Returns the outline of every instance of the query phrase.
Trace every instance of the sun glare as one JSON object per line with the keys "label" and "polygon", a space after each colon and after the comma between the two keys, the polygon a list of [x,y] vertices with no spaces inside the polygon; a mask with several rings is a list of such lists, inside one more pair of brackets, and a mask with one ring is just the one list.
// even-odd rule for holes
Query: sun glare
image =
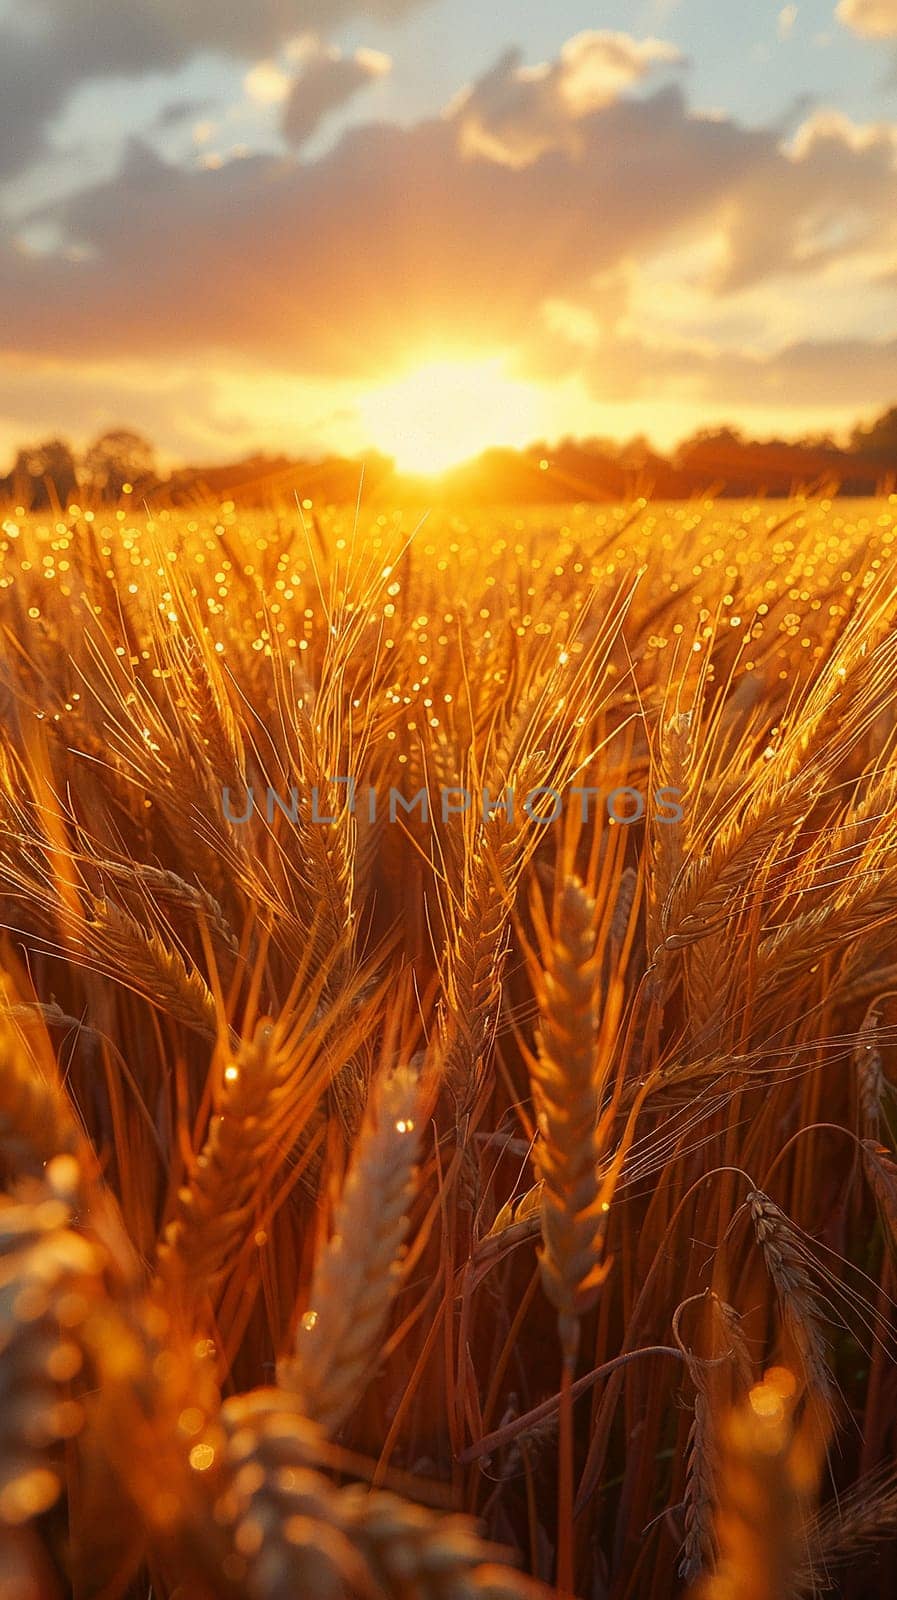
{"label": "sun glare", "polygon": [[501,357],[476,360],[432,360],[383,385],[370,390],[361,403],[361,418],[374,446],[394,458],[400,471],[438,474],[494,445],[522,447],[538,436],[540,425],[540,397],[533,387],[507,376]]}

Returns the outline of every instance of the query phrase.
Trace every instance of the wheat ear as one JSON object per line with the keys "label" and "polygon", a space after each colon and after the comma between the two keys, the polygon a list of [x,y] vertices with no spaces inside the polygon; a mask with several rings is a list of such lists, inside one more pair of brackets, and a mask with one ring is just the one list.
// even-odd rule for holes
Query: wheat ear
{"label": "wheat ear", "polygon": [[883,1477],[878,1471],[861,1478],[843,1498],[827,1506],[815,1519],[810,1531],[808,1560],[800,1584],[800,1592],[815,1595],[818,1591],[819,1574],[823,1572],[831,1579],[830,1567],[843,1564],[882,1541],[893,1539],[897,1524],[897,1483],[892,1469]]}
{"label": "wheat ear", "polygon": [[830,1413],[835,1403],[836,1393],[831,1374],[820,1304],[805,1262],[805,1253],[787,1216],[769,1197],[755,1189],[747,1196],[756,1237],[777,1294],[784,1330],[800,1363],[805,1380]]}
{"label": "wheat ear", "polygon": [[[661,923],[663,911],[684,859],[684,828],[682,822],[671,822],[662,826],[656,825],[649,829],[650,888],[647,906],[647,949],[653,952],[661,941]],[[676,788],[684,796],[692,759],[692,712],[678,712],[662,723],[657,764],[657,782],[661,785]]]}
{"label": "wheat ear", "polygon": [[48,1161],[59,1154],[74,1154],[78,1145],[78,1133],[66,1099],[58,1083],[33,1060],[12,1024],[5,996],[0,996],[0,1004],[7,1008],[0,1012],[0,1160],[13,1175],[40,1174]]}
{"label": "wheat ear", "polygon": [[606,1140],[602,1074],[599,1069],[595,903],[577,878],[569,878],[563,890],[557,936],[550,950],[539,997],[541,1019],[536,1056],[531,1062],[532,1086],[541,1138],[536,1147],[536,1168],[542,1182],[541,1203],[542,1248],[539,1256],[544,1289],[557,1309],[559,1332],[566,1362],[573,1362],[578,1342],[579,1318],[594,1303],[608,1270],[603,1251],[609,1201],[604,1197],[601,1170]]}
{"label": "wheat ear", "polygon": [[64,1478],[63,1442],[79,1431],[83,1422],[83,1407],[67,1394],[67,1386],[83,1366],[78,1331],[102,1289],[102,1254],[94,1244],[72,1230],[73,1203],[80,1183],[80,1171],[74,1157],[61,1154],[48,1163],[43,1179],[19,1197],[0,1196],[0,1526],[20,1527],[49,1508],[60,1495]]}
{"label": "wheat ear", "polygon": [[188,638],[180,653],[183,664],[182,680],[189,716],[187,727],[219,787],[229,787],[234,791],[242,786],[246,763],[245,752],[239,726],[233,712],[223,676],[218,667],[215,657],[196,640]]}
{"label": "wheat ear", "polygon": [[[453,915],[446,952],[443,1001],[440,1010],[443,1076],[461,1111],[467,1107],[480,1081],[483,1059],[498,1022],[511,913],[521,873],[535,845],[537,829],[522,820],[512,799],[510,816],[506,811],[480,826],[462,868],[463,890],[459,907]],[[540,772],[539,758],[528,758],[508,775],[511,795],[526,794]]]}
{"label": "wheat ear", "polygon": [[[216,1536],[190,1440],[199,1430],[213,1436],[218,1399],[210,1363],[165,1338],[171,1329],[165,1313],[133,1294],[127,1257],[121,1264],[106,1238],[78,1232],[82,1173],[73,1155],[53,1157],[40,1180],[24,1179],[14,1195],[0,1197],[0,1533],[16,1530],[15,1551],[22,1562],[29,1560],[29,1544],[19,1536],[67,1490],[75,1496],[68,1509],[77,1530],[69,1556],[75,1568],[83,1567],[85,1552],[96,1549],[96,1530],[78,1521],[84,1491],[112,1489],[122,1510],[137,1512],[150,1536],[169,1546],[189,1523],[191,1540],[214,1553]],[[117,1533],[130,1533],[130,1518],[123,1516]],[[39,1571],[40,1551],[33,1550],[32,1569]]]}
{"label": "wheat ear", "polygon": [[266,1021],[259,1024],[251,1040],[243,1040],[225,1067],[218,1102],[205,1143],[186,1184],[179,1189],[176,1212],[166,1227],[159,1249],[159,1275],[164,1282],[197,1285],[212,1293],[231,1268],[234,1253],[244,1242],[257,1197],[263,1158],[271,1138],[271,1112],[278,1102],[285,1056],[275,1045],[273,1024]]}
{"label": "wheat ear", "polygon": [[242,1566],[251,1600],[287,1600],[291,1596],[314,1595],[316,1600],[400,1600],[547,1600],[547,1592],[496,1561],[501,1552],[481,1541],[469,1517],[432,1513],[389,1492],[371,1491],[357,1485],[337,1489],[313,1465],[321,1444],[319,1434],[280,1390],[262,1390],[226,1401],[220,1415],[227,1437],[226,1464],[231,1485],[220,1505],[230,1522],[237,1561]]}
{"label": "wheat ear", "polygon": [[684,1345],[677,1329],[682,1305],[673,1318],[674,1338],[684,1357],[695,1392],[692,1421],[687,1439],[684,1494],[684,1537],[678,1574],[692,1584],[713,1566],[718,1554],[714,1516],[719,1469],[718,1412],[719,1380],[724,1374],[746,1394],[751,1385],[750,1360],[740,1318],[730,1305],[711,1291],[708,1302],[714,1352],[722,1336],[724,1347],[720,1353],[700,1358]]}
{"label": "wheat ear", "polygon": [[897,1164],[891,1151],[874,1139],[863,1139],[862,1144],[862,1157],[864,1172],[878,1209],[884,1236],[885,1244],[893,1262],[897,1262]]}
{"label": "wheat ear", "polygon": [[864,1140],[879,1140],[881,1121],[881,1106],[885,1090],[885,1082],[879,1036],[882,1019],[878,1001],[873,1001],[867,1009],[856,1039],[852,1060],[857,1082],[857,1094]]}
{"label": "wheat ear", "polygon": [[376,1082],[351,1160],[334,1220],[334,1231],[315,1261],[307,1308],[300,1321],[293,1358],[281,1365],[281,1382],[301,1395],[306,1414],[332,1434],[346,1419],[358,1399],[378,1347],[401,1271],[401,1258],[409,1222],[408,1211],[414,1189],[416,1157],[420,1139],[420,1098],[417,1073],[404,1065]]}
{"label": "wheat ear", "polygon": [[695,1386],[693,1413],[686,1449],[686,1473],[684,1497],[684,1541],[678,1573],[690,1583],[712,1564],[716,1553],[716,1542],[712,1514],[714,1489],[718,1471],[717,1448],[711,1407],[706,1382],[698,1376],[698,1363],[692,1363],[692,1376]]}
{"label": "wheat ear", "polygon": [[735,910],[742,908],[747,883],[778,853],[784,854],[810,807],[813,787],[808,777],[779,789],[768,784],[752,797],[741,818],[720,827],[705,855],[694,853],[685,860],[665,900],[660,916],[661,950],[668,951],[682,948],[707,936],[708,932],[721,929]]}
{"label": "wheat ear", "polygon": [[151,895],[154,900],[186,913],[190,920],[207,925],[215,941],[233,957],[239,954],[239,942],[218,900],[205,888],[189,882],[173,870],[160,868],[149,864],[108,859],[98,859],[90,862],[102,876],[122,885],[125,890]]}
{"label": "wheat ear", "polygon": [[149,931],[113,902],[91,897],[91,918],[85,922],[81,938],[92,956],[99,956],[115,975],[173,1018],[208,1038],[215,1038],[218,1030],[218,1016],[214,996],[197,968],[186,962],[178,950],[168,945],[154,932]]}

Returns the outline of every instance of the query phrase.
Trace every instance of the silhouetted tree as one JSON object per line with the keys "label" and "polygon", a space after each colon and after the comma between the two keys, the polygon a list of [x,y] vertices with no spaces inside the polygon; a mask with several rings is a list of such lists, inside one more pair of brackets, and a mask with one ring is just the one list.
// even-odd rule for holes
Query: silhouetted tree
{"label": "silhouetted tree", "polygon": [[156,476],[155,448],[142,436],[132,430],[118,429],[103,433],[88,449],[83,459],[84,474],[87,483],[94,493],[106,499],[116,500],[121,496],[124,486],[129,484],[138,489]]}
{"label": "silhouetted tree", "polygon": [[892,407],[867,427],[857,426],[851,434],[851,448],[856,452],[884,463],[897,469],[897,407]]}
{"label": "silhouetted tree", "polygon": [[833,435],[825,431],[801,436],[796,442],[797,447],[822,451],[838,451],[839,447]]}
{"label": "silhouetted tree", "polygon": [[17,502],[29,508],[41,509],[58,504],[63,509],[78,493],[78,481],[75,460],[69,445],[59,439],[51,439],[22,449],[18,452],[10,479],[13,496]]}
{"label": "silhouetted tree", "polygon": [[675,452],[674,461],[679,465],[685,466],[695,459],[702,459],[721,450],[728,452],[750,447],[740,430],[729,426],[718,427],[718,428],[708,427],[698,429],[679,444]]}

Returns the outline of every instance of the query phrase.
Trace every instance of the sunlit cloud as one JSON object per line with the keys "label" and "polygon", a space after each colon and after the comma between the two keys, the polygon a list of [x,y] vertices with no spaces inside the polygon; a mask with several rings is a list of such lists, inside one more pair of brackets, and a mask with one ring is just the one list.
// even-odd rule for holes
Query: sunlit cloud
{"label": "sunlit cloud", "polygon": [[[727,408],[795,417],[890,399],[897,331],[897,125],[822,105],[799,124],[740,122],[722,104],[711,114],[688,95],[688,64],[671,41],[595,31],[577,34],[545,61],[509,50],[469,82],[442,111],[391,121],[391,54],[322,35],[320,7],[293,8],[285,37],[260,34],[249,56],[232,60],[220,95],[200,76],[188,82],[191,118],[162,137],[148,115],[144,142],[132,136],[117,168],[30,207],[0,238],[1,353],[8,377],[54,363],[73,380],[82,367],[139,368],[150,393],[163,395],[168,373],[194,367],[209,380],[196,433],[167,420],[161,398],[151,417],[167,449],[209,448],[216,425],[230,454],[233,440],[330,438],[342,449],[365,443],[433,465],[487,442],[524,442],[526,435],[589,427],[616,405],[622,425],[642,408],[666,428],[681,404],[681,422]],[[365,92],[377,119],[362,123],[354,101]],[[163,74],[158,103],[172,90]]]}
{"label": "sunlit cloud", "polygon": [[836,9],[839,20],[859,34],[874,38],[880,38],[897,36],[897,0],[841,0]]}
{"label": "sunlit cloud", "polygon": [[897,154],[897,123],[886,122],[872,123],[857,123],[842,112],[829,109],[819,109],[802,123],[787,146],[790,154],[798,160],[806,159],[827,146],[845,149],[858,154],[879,150],[884,171],[892,167]]}
{"label": "sunlit cloud", "polygon": [[390,56],[382,51],[360,46],[354,53],[353,59],[370,77],[375,78],[387,75],[392,70],[392,61]]}
{"label": "sunlit cloud", "polygon": [[[585,116],[567,113],[583,142],[584,157],[562,150],[517,167],[471,156],[464,143],[465,112],[402,129],[384,123],[346,133],[326,155],[309,164],[251,155],[214,171],[176,169],[135,146],[120,174],[47,211],[66,241],[88,245],[94,258],[75,267],[52,254],[28,265],[0,247],[0,289],[7,309],[6,342],[18,349],[83,355],[122,348],[166,357],[226,348],[296,369],[384,379],[407,363],[409,350],[456,342],[461,329],[470,353],[527,346],[545,303],[560,300],[587,305],[629,260],[646,262],[687,242],[705,251],[694,271],[708,320],[717,304],[768,280],[808,277],[841,260],[859,259],[872,248],[897,264],[897,197],[893,129],[816,114],[784,149],[777,134],[693,116],[680,89],[671,86],[639,99],[620,99]],[[158,238],[179,240],[178,251],[159,253]]]}
{"label": "sunlit cloud", "polygon": [[514,168],[527,165],[553,149],[576,155],[581,154],[584,146],[580,120],[614,103],[623,91],[646,78],[655,67],[682,64],[682,55],[672,44],[652,38],[637,41],[626,34],[594,31],[579,34],[564,45],[556,62],[525,66],[517,52],[509,52],[492,71],[454,101],[448,113],[458,121],[462,150]]}
{"label": "sunlit cloud", "polygon": [[263,105],[277,104],[285,100],[291,92],[292,80],[274,61],[260,61],[249,70],[244,79],[244,87],[251,100]]}

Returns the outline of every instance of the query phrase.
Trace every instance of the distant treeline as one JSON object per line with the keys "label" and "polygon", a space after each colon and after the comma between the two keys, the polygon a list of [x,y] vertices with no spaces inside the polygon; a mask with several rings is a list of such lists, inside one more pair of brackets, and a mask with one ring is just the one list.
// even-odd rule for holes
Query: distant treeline
{"label": "distant treeline", "polygon": [[897,484],[897,408],[893,407],[869,426],[856,426],[846,447],[826,435],[796,440],[755,440],[730,427],[697,431],[666,457],[641,436],[622,445],[604,438],[566,439],[553,446],[539,442],[524,450],[492,448],[434,480],[398,472],[390,459],[373,451],[361,459],[330,458],[315,461],[258,455],[224,465],[183,467],[168,475],[158,473],[154,447],[138,433],[123,428],[105,433],[78,457],[64,440],[54,439],[20,450],[9,476],[0,479],[0,499],[34,509],[64,507],[76,500],[90,504],[115,502],[131,494],[155,504],[185,505],[229,498],[242,505],[280,504],[294,496],[317,505],[355,500],[363,464],[366,504],[500,504],[622,500],[643,494],[667,500],[709,493],[733,497],[790,495],[801,490],[863,496],[892,490]]}

